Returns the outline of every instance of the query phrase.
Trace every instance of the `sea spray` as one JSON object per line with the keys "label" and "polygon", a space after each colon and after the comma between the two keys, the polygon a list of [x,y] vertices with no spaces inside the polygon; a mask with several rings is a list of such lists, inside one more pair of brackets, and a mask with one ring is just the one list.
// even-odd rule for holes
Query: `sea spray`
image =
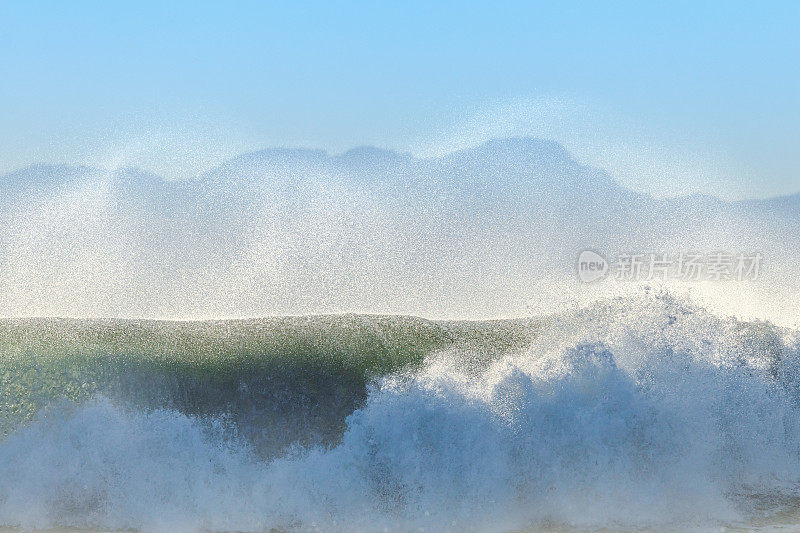
{"label": "sea spray", "polygon": [[800,353],[796,332],[717,316],[667,293],[646,293],[638,296],[600,301],[588,307],[542,319],[528,349],[472,358],[454,348],[430,352],[422,366],[390,373],[372,382],[364,403],[347,417],[343,437],[335,442],[295,446],[291,452],[265,459],[237,429],[236,417],[186,413],[171,407],[143,407],[95,396],[87,402],[47,409],[0,442],[0,523],[30,527],[67,526],[156,530],[333,530],[350,531],[397,530],[507,531],[557,524],[580,528],[700,529],[767,518],[800,497],[800,415],[798,386]]}

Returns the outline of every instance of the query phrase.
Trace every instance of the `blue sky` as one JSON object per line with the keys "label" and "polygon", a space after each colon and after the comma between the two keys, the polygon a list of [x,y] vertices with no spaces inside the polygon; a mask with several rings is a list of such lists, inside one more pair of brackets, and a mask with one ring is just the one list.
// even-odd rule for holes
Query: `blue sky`
{"label": "blue sky", "polygon": [[193,2],[0,2],[0,173],[40,161],[139,166],[175,179],[190,176],[237,153],[270,146],[321,147],[336,152],[367,143],[428,156],[475,144],[489,137],[525,134],[553,138],[563,143],[583,162],[605,167],[624,184],[659,195],[702,192],[733,198],[800,192],[800,2],[770,2],[490,3],[454,2],[339,3]]}

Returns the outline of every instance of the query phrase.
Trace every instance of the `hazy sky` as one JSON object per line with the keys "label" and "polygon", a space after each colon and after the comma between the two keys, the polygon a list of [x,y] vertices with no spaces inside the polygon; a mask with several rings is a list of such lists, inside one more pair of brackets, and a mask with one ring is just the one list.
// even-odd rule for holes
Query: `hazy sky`
{"label": "hazy sky", "polygon": [[188,177],[240,152],[271,146],[322,147],[335,152],[367,143],[428,156],[471,145],[490,137],[526,134],[559,139],[583,162],[605,167],[624,184],[659,195],[701,191],[731,198],[800,192],[800,2],[603,2],[481,3],[461,2],[329,3],[303,2],[31,2],[0,0],[0,173],[40,161],[139,166],[172,178]]}

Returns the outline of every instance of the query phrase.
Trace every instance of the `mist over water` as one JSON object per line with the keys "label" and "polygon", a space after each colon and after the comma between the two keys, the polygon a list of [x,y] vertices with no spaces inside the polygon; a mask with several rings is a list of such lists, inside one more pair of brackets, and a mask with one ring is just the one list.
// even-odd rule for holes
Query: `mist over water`
{"label": "mist over water", "polygon": [[797,198],[731,203],[701,196],[659,200],[627,190],[601,170],[580,165],[558,144],[526,138],[495,141],[428,160],[373,148],[359,148],[337,156],[314,150],[268,150],[240,156],[194,179],[175,183],[132,169],[109,171],[84,167],[34,166],[0,178],[0,204],[6,214],[0,223],[0,316],[140,317],[189,319],[339,312],[399,313],[430,317],[471,318],[520,316],[551,311],[541,301],[564,307],[628,289],[618,282],[587,286],[576,282],[575,262],[579,252],[590,247],[603,253],[763,252],[763,276],[757,283],[691,284],[684,289],[724,312],[797,324],[797,268],[800,228]]}
{"label": "mist over water", "polygon": [[[624,189],[603,171],[581,165],[556,143],[516,137],[425,160],[369,147],[334,155],[312,150],[270,150],[240,156],[190,181],[172,182],[132,169],[35,166],[0,178],[0,317],[0,352],[0,526],[161,531],[376,531],[511,531],[554,528],[683,530],[797,524],[800,511],[800,314],[797,266],[800,247],[800,202],[797,197],[732,203],[708,197],[656,199]],[[603,253],[760,252],[765,260],[759,279],[697,282],[579,282],[575,259],[587,248]],[[380,314],[174,323],[114,318],[211,319],[340,313]],[[39,316],[98,320],[27,319]]]}

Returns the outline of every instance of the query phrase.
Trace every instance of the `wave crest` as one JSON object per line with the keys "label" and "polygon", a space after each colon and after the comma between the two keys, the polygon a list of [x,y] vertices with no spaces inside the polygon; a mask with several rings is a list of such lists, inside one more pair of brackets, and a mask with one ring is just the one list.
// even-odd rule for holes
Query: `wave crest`
{"label": "wave crest", "polygon": [[610,300],[545,319],[528,351],[491,358],[478,367],[453,350],[429,357],[423,368],[383,377],[371,386],[365,404],[348,416],[342,442],[331,446],[295,448],[294,453],[272,460],[261,459],[222,417],[190,417],[170,409],[135,410],[101,399],[76,407],[52,411],[0,443],[0,523],[34,526],[71,525],[109,528],[262,530],[266,528],[343,530],[414,529],[503,531],[556,523],[577,527],[699,527],[760,519],[785,511],[787,503],[800,498],[800,368],[797,332],[717,316],[666,293],[647,293],[634,298]]}

